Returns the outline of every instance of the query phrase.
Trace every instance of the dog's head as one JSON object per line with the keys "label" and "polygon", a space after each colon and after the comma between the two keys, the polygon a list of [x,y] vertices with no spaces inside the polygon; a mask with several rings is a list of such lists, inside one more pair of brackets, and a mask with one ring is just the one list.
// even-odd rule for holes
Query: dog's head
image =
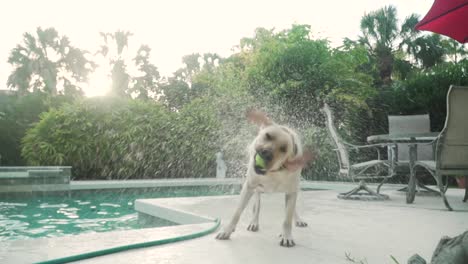
{"label": "dog's head", "polygon": [[[256,174],[264,174],[285,169],[292,171],[302,168],[312,157],[308,153],[304,155],[298,138],[294,131],[284,126],[278,125],[271,121],[263,112],[252,110],[247,113],[247,118],[252,122],[259,126],[259,131],[253,143],[253,157],[254,161],[253,164]],[[259,166],[257,161],[261,160],[262,166]]]}
{"label": "dog's head", "polygon": [[[257,174],[265,174],[270,171],[276,171],[287,168],[286,167],[287,162],[293,160],[296,156],[298,152],[298,147],[296,142],[294,142],[293,135],[289,132],[287,128],[272,124],[261,129],[255,139],[254,144],[255,155],[259,155],[265,166],[260,167],[256,164],[253,165]],[[258,160],[259,158],[255,156],[254,158]]]}

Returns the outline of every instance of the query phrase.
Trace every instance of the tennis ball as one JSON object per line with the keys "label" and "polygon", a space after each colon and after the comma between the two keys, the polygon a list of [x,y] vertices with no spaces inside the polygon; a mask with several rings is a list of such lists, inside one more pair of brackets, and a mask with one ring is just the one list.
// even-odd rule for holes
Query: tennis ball
{"label": "tennis ball", "polygon": [[265,162],[263,158],[259,155],[257,154],[255,158],[255,165],[260,168],[263,169],[265,169]]}

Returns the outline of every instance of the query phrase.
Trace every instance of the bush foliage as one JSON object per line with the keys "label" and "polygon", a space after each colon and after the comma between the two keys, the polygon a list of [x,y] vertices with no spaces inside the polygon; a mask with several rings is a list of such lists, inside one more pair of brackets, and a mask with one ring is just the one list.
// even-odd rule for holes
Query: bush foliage
{"label": "bush foliage", "polygon": [[43,114],[39,123],[28,131],[23,141],[22,154],[30,165],[73,165],[75,179],[122,179],[145,178],[204,177],[212,176],[217,137],[216,133],[218,124],[210,108],[198,100],[191,103],[179,112],[171,112],[157,103],[110,98],[97,98],[63,106]]}

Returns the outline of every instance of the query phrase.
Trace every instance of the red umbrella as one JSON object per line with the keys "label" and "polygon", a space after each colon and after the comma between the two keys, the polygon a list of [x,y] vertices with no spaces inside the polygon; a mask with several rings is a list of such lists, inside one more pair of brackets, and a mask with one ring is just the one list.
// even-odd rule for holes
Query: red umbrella
{"label": "red umbrella", "polygon": [[431,8],[424,18],[416,25],[416,29],[429,31],[441,34],[452,38],[462,43],[468,42],[468,0],[435,0]]}

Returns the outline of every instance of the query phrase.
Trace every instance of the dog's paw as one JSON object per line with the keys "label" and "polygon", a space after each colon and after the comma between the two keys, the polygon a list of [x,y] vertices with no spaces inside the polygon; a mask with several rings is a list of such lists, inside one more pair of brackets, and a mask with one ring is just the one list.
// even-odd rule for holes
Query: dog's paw
{"label": "dog's paw", "polygon": [[293,237],[288,237],[284,235],[280,235],[281,239],[280,242],[280,246],[287,247],[294,247],[295,245],[295,243],[293,239],[291,238]]}
{"label": "dog's paw", "polygon": [[307,227],[308,225],[306,222],[302,221],[296,221],[296,226],[299,227]]}
{"label": "dog's paw", "polygon": [[247,228],[248,231],[257,232],[259,229],[259,225],[255,223],[251,223]]}
{"label": "dog's paw", "polygon": [[225,240],[229,239],[232,232],[230,232],[222,231],[218,233],[216,237],[216,239],[221,240]]}

